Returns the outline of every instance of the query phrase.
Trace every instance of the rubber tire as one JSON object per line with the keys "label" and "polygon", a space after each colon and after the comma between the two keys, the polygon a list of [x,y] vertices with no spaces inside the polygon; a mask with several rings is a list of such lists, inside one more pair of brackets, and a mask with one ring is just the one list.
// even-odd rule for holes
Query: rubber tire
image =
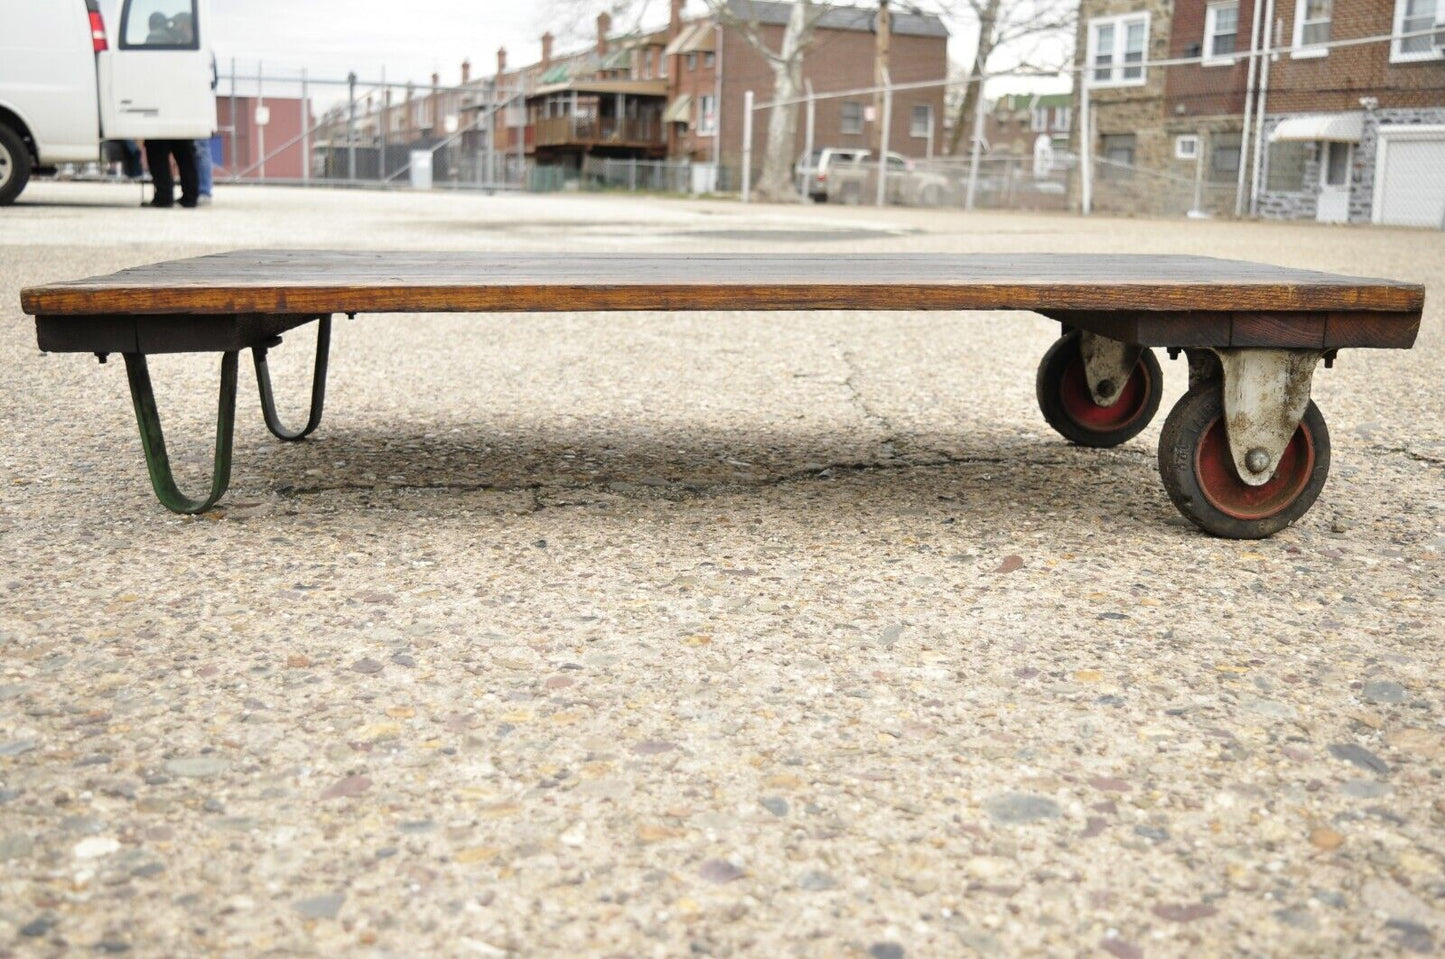
{"label": "rubber tire", "polygon": [[1040,410],[1051,427],[1066,439],[1079,445],[1095,448],[1115,447],[1133,438],[1146,428],[1156,414],[1163,396],[1163,376],[1161,366],[1151,350],[1143,349],[1134,375],[1138,375],[1141,368],[1148,381],[1148,390],[1139,413],[1125,424],[1113,430],[1093,430],[1070,416],[1060,395],[1060,387],[1070,366],[1082,362],[1079,347],[1080,333],[1074,331],[1058,339],[1045,354],[1039,365],[1036,376],[1036,396]]}
{"label": "rubber tire", "polygon": [[1197,472],[1195,451],[1206,431],[1223,416],[1222,383],[1213,379],[1187,392],[1172,409],[1162,429],[1158,455],[1159,471],[1168,496],[1178,510],[1197,527],[1215,536],[1233,539],[1259,539],[1267,537],[1296,521],[1311,508],[1325,485],[1330,465],[1330,437],[1323,415],[1311,400],[1299,428],[1308,431],[1315,458],[1309,478],[1296,496],[1271,515],[1255,519],[1241,519],[1227,514],[1208,501],[1202,489]]}
{"label": "rubber tire", "polygon": [[11,205],[24,189],[30,177],[32,163],[29,151],[22,139],[10,126],[0,122],[0,152],[8,154],[11,166],[11,176],[4,186],[0,188],[0,206]]}

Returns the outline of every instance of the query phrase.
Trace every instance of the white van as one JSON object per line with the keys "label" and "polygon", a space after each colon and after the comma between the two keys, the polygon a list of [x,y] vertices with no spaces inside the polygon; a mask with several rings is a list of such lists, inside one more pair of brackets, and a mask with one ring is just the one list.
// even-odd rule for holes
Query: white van
{"label": "white van", "polygon": [[215,127],[214,62],[202,35],[210,23],[208,0],[123,0],[116,43],[110,42],[98,0],[0,0],[0,207],[14,201],[34,171],[50,169],[61,163],[99,161],[102,140],[137,139],[200,139],[212,136]]}

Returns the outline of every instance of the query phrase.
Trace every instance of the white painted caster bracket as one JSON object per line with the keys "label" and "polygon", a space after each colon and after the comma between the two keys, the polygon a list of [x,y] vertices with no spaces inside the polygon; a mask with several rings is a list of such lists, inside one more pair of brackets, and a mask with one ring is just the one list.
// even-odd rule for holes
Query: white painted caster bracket
{"label": "white painted caster bracket", "polygon": [[1313,375],[1323,351],[1252,348],[1215,348],[1223,373],[1223,403],[1226,430],[1231,454],[1239,477],[1248,486],[1262,486],[1273,477],[1282,455],[1295,434],[1310,402]]}
{"label": "white painted caster bracket", "polygon": [[1119,341],[1086,331],[1081,331],[1079,345],[1080,354],[1083,362],[1087,384],[1094,402],[1101,407],[1111,407],[1118,401],[1129,381],[1138,363],[1143,347]]}

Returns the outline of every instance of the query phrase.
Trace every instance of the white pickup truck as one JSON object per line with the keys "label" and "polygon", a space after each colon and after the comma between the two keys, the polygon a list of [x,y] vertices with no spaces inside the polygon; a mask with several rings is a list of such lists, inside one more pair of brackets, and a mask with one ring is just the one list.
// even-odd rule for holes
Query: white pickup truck
{"label": "white pickup truck", "polygon": [[0,0],[0,207],[14,202],[33,172],[47,170],[61,163],[99,161],[102,141],[129,139],[200,139],[212,136],[216,123],[213,60],[202,34],[210,25],[209,0],[125,0],[120,4],[119,31],[114,44],[108,35],[99,0]]}

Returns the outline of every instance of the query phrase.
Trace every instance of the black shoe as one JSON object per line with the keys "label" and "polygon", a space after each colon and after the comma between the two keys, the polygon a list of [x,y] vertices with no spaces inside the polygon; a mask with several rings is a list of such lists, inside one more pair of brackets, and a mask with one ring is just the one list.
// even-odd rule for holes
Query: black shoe
{"label": "black shoe", "polygon": [[148,202],[142,203],[142,207],[148,207],[160,209],[166,208],[170,208],[175,204],[172,202],[161,202],[154,200]]}

